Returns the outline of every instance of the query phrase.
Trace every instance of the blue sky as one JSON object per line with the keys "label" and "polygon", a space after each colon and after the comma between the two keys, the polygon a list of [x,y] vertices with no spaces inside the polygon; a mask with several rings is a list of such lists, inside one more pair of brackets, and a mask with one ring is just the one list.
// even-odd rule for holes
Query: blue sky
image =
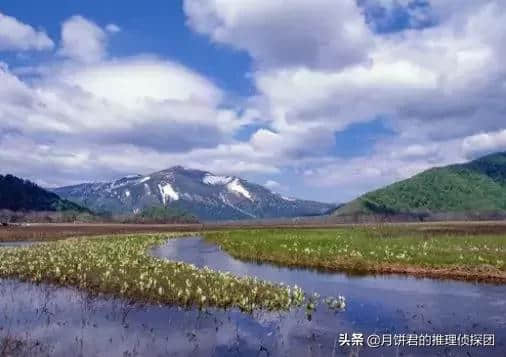
{"label": "blue sky", "polygon": [[237,2],[232,0],[136,1],[25,1],[3,0],[0,6],[0,96],[0,164],[4,170],[50,187],[92,180],[105,180],[136,172],[144,174],[178,164],[247,178],[287,195],[332,202],[347,201],[367,191],[414,174],[432,166],[465,161],[491,151],[506,149],[506,133],[503,121],[506,72],[503,67],[506,6],[501,0],[480,0],[462,3],[456,0],[342,0],[292,1],[271,2],[267,0]]}
{"label": "blue sky", "polygon": [[[110,53],[115,56],[130,56],[142,53],[153,53],[182,63],[210,78],[221,87],[241,95],[249,95],[254,89],[245,74],[250,70],[251,62],[247,54],[222,45],[214,45],[207,38],[192,31],[185,24],[186,18],[183,12],[181,0],[172,1],[154,0],[149,2],[149,6],[139,6],[139,1],[127,0],[111,0],[106,2],[97,0],[89,0],[84,3],[68,0],[50,0],[42,2],[34,0],[25,1],[5,0],[0,7],[1,11],[37,28],[44,28],[51,38],[56,39],[60,36],[61,24],[73,15],[79,14],[103,26],[112,23],[120,24],[123,30],[110,41]],[[14,58],[13,62],[20,65],[34,61],[29,59],[24,61]]]}

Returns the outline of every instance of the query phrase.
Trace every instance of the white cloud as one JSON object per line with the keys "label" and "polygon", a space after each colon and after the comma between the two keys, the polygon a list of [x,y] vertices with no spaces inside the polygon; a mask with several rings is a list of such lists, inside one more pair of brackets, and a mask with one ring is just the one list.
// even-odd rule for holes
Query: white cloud
{"label": "white cloud", "polygon": [[109,24],[106,26],[106,30],[111,33],[117,33],[121,31],[121,29],[118,25],[114,24]]}
{"label": "white cloud", "polygon": [[[405,179],[432,167],[462,162],[462,158],[451,153],[442,157],[436,156],[427,158],[423,156],[400,157],[393,152],[389,152],[385,149],[366,157],[360,157],[346,160],[340,159],[335,159],[326,164],[319,165],[305,172],[304,177],[305,183],[313,185],[318,188],[323,188],[329,197],[337,198],[341,201],[351,200],[366,192],[374,190],[397,181]],[[396,149],[402,151],[403,145],[395,145]]]}
{"label": "white cloud", "polygon": [[72,68],[68,71],[62,73],[62,80],[69,85],[76,86],[95,96],[129,108],[138,108],[149,102],[160,102],[172,100],[179,101],[191,101],[206,103],[214,105],[222,100],[222,92],[206,79],[192,71],[176,63],[148,57],[140,57],[124,60],[104,61],[96,65],[79,68]]}
{"label": "white cloud", "polygon": [[73,60],[88,63],[98,62],[106,56],[106,34],[103,29],[91,21],[81,16],[76,15],[65,21],[62,26],[62,31],[61,35],[62,39],[60,54]]}
{"label": "white cloud", "polygon": [[372,45],[372,35],[354,0],[317,0],[309,1],[303,0],[281,1],[259,0],[185,0],[184,7],[190,26],[198,32],[208,35],[213,40],[220,43],[229,44],[239,49],[248,51],[260,65],[272,67],[301,66],[324,69],[336,69],[367,60],[367,51]]}
{"label": "white cloud", "polygon": [[278,182],[274,180],[269,180],[265,182],[264,186],[270,189],[275,190],[279,189],[281,186],[282,185]]}
{"label": "white cloud", "polygon": [[[270,190],[275,193],[280,194],[285,194],[285,192],[288,196],[290,193],[290,187],[275,180],[269,179],[263,185]],[[290,198],[284,197],[288,199]]]}
{"label": "white cloud", "polygon": [[[408,29],[386,35],[375,33],[365,23],[363,11],[353,0],[281,1],[186,0],[184,4],[190,27],[215,41],[248,52],[253,60],[252,79],[258,93],[231,108],[223,106],[228,102],[227,94],[201,75],[180,64],[152,56],[113,59],[107,52],[107,39],[116,29],[108,25],[104,29],[81,17],[73,17],[64,24],[61,54],[67,59],[34,69],[0,68],[0,166],[13,169],[21,175],[61,183],[106,177],[127,172],[147,173],[177,164],[228,174],[256,174],[270,186],[275,185],[269,174],[276,174],[276,183],[300,192],[286,192],[291,195],[319,191],[321,198],[329,201],[349,199],[365,191],[409,176],[429,167],[463,161],[480,153],[503,149],[506,105],[506,71],[502,62],[506,54],[506,3],[498,0],[481,0],[465,2],[450,0],[433,1],[425,14],[436,20],[431,28]],[[348,160],[336,158],[334,151],[334,131],[345,131],[353,123],[366,123],[379,117],[385,118],[395,134],[372,143],[368,154]],[[240,127],[253,122],[260,127],[246,143],[233,139]],[[384,0],[384,6],[407,6],[409,0]],[[37,78],[28,82],[22,79],[28,72]]]}
{"label": "white cloud", "polygon": [[[497,122],[496,115],[505,109],[500,97],[486,98],[485,93],[500,92],[496,78],[505,75],[501,64],[502,42],[497,41],[497,33],[485,30],[489,23],[496,21],[498,17],[506,18],[504,9],[487,7],[469,17],[466,24],[458,33],[452,25],[384,37],[376,36],[377,46],[370,53],[371,65],[358,64],[339,71],[329,72],[311,69],[289,69],[270,71],[258,71],[256,75],[257,86],[270,104],[273,113],[283,113],[286,119],[292,122],[305,121],[327,121],[329,128],[337,129],[350,123],[371,119],[378,113],[386,113],[401,120],[420,119],[426,123],[449,119],[454,120],[453,115],[466,127],[476,125],[475,113],[489,111],[479,114]],[[484,125],[485,117],[478,125]],[[496,30],[504,33],[505,29]]]}
{"label": "white cloud", "polygon": [[467,157],[474,158],[481,155],[493,152],[506,150],[506,129],[505,129],[494,132],[484,133],[477,134],[464,139],[462,144],[462,148]]}
{"label": "white cloud", "polygon": [[72,65],[47,69],[42,78],[30,85],[24,83],[5,68],[0,72],[9,86],[0,92],[6,109],[2,117],[3,123],[16,127],[25,132],[54,139],[62,134],[79,136],[82,140],[99,141],[114,143],[130,143],[157,148],[163,151],[181,151],[197,146],[207,147],[226,142],[232,132],[244,123],[233,110],[220,108],[222,92],[212,84],[194,72],[174,63],[148,58],[134,58],[101,63],[84,67]]}
{"label": "white cloud", "polygon": [[[282,2],[259,2],[258,8],[253,8],[255,2],[211,1],[186,0],[185,7],[191,27],[215,40],[247,51],[255,61],[253,77],[258,93],[251,102],[270,128],[261,128],[252,136],[250,144],[258,152],[264,153],[264,160],[271,160],[267,152],[277,156],[280,165],[305,168],[307,185],[332,187],[345,192],[347,197],[411,175],[429,167],[464,161],[473,151],[486,152],[503,149],[504,113],[506,109],[506,71],[502,63],[506,52],[506,3],[498,0],[484,0],[463,3],[455,0],[430,1],[430,6],[414,11],[408,0],[363,1],[361,5],[368,6],[375,2],[390,11],[397,7],[404,7],[414,28],[433,20],[432,26],[423,30],[409,29],[387,35],[375,34],[364,29],[363,19],[355,2],[293,2],[289,7]],[[338,160],[328,152],[333,143],[332,132],[344,130],[351,124],[375,119],[379,115],[386,116],[398,135],[376,144],[373,154],[352,160]],[[342,38],[343,16],[361,29],[359,37],[334,48],[333,40]],[[359,54],[352,59],[344,56],[342,61],[333,57],[341,50],[347,54]],[[318,59],[321,54],[336,63],[332,65]],[[334,27],[326,25],[328,17],[335,18]],[[334,13],[341,5],[344,10],[339,14]],[[485,130],[488,134],[474,135]]]}
{"label": "white cloud", "polygon": [[[18,77],[6,64],[0,64],[0,165],[11,172],[46,183],[61,184],[87,179],[108,178],[128,172],[149,172],[180,164],[191,162],[191,166],[233,172],[276,172],[276,168],[247,158],[256,155],[251,149],[232,140],[233,132],[251,120],[247,111],[244,118],[239,117],[234,109],[222,108],[223,92],[207,79],[182,65],[152,56],[145,56],[108,60],[107,38],[99,27],[78,15],[64,22],[61,54],[68,56],[65,61],[54,61],[46,65],[19,71]],[[30,74],[33,78],[28,82],[19,76]],[[75,48],[73,40],[84,40]]]}
{"label": "white cloud", "polygon": [[424,145],[418,144],[414,144],[412,145],[408,145],[401,148],[400,150],[391,152],[393,157],[400,159],[414,159],[419,158],[426,159],[429,157],[433,157],[438,154],[439,150],[439,146],[435,144]]}
{"label": "white cloud", "polygon": [[32,71],[39,77],[27,83],[12,73],[6,65],[0,66],[0,129],[0,165],[11,172],[46,184],[59,185],[78,182],[82,180],[111,178],[129,172],[147,173],[180,164],[203,169],[236,174],[247,172],[278,172],[277,168],[268,163],[262,163],[250,146],[234,142],[231,134],[241,126],[248,123],[250,114],[246,113],[244,120],[232,109],[222,108],[223,92],[211,82],[195,72],[179,64],[154,57],[143,56],[84,64],[78,61],[58,62]]}
{"label": "white cloud", "polygon": [[306,157],[314,157],[325,153],[333,145],[334,141],[333,132],[324,127],[314,126],[301,126],[297,128],[289,126],[284,128],[281,132],[277,132],[267,129],[259,129],[251,138],[249,143],[255,151],[267,158],[277,158],[277,160],[300,160]]}
{"label": "white cloud", "polygon": [[39,50],[48,50],[53,48],[54,44],[53,42],[44,31],[37,31],[31,26],[23,23],[13,17],[0,13],[0,51],[16,51]]}

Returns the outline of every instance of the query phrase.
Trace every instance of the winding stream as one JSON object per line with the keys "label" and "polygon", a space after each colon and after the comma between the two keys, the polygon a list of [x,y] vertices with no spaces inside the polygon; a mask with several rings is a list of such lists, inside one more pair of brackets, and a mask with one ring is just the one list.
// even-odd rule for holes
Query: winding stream
{"label": "winding stream", "polygon": [[[118,299],[91,296],[75,289],[29,284],[11,280],[0,280],[0,354],[14,355],[89,356],[288,356],[348,356],[352,353],[357,356],[394,356],[398,355],[419,356],[506,356],[506,286],[414,278],[399,276],[353,277],[342,274],[323,273],[301,269],[280,268],[267,264],[245,263],[232,258],[215,246],[196,237],[170,240],[165,244],[151,251],[156,257],[181,261],[241,275],[250,275],[272,281],[299,285],[307,292],[317,292],[322,295],[346,295],[348,305],[345,311],[334,313],[324,305],[319,306],[309,322],[303,309],[282,313],[255,312],[251,315],[232,310],[209,309],[204,311],[134,304]],[[442,334],[495,334],[495,347],[385,347],[374,349],[359,347],[339,346],[338,333],[389,334],[415,333]]]}

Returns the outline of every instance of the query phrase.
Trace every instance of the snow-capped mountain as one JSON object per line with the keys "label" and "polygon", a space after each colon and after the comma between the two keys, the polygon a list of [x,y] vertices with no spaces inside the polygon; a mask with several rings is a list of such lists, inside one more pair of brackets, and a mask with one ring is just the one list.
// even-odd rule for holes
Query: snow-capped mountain
{"label": "snow-capped mountain", "polygon": [[145,208],[162,206],[180,209],[197,216],[202,219],[230,219],[291,217],[323,214],[336,207],[330,204],[288,198],[272,192],[264,187],[233,176],[217,176],[209,172],[184,168],[178,166],[146,176],[136,175],[128,176],[112,182],[89,183],[59,188],[52,190],[62,197],[83,205],[97,212],[105,211],[114,213],[133,214],[140,212]]}

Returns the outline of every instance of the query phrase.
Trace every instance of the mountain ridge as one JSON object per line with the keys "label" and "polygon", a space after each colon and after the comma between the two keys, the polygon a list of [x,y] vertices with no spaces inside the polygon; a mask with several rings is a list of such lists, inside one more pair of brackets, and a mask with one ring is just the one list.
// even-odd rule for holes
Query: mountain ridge
{"label": "mountain ridge", "polygon": [[392,214],[414,213],[419,214],[480,212],[497,212],[501,213],[506,212],[506,151],[490,154],[466,163],[431,168],[407,179],[367,193],[339,208],[332,214],[336,215],[367,214],[373,213]]}
{"label": "mountain ridge", "polygon": [[99,212],[108,212],[126,214],[137,214],[147,207],[168,207],[184,211],[203,219],[213,220],[236,219],[278,218],[311,215],[319,215],[331,211],[335,205],[311,201],[288,198],[273,192],[262,186],[235,176],[216,175],[208,171],[187,168],[180,166],[176,166],[152,173],[148,175],[130,175],[117,180],[95,183],[86,183],[53,189],[54,192],[67,199]]}
{"label": "mountain ridge", "polygon": [[9,210],[15,212],[31,212],[45,211],[60,212],[67,211],[84,212],[91,213],[87,210],[77,204],[61,198],[56,194],[42,188],[29,180],[25,180],[9,174],[5,175],[0,175],[0,209]]}

